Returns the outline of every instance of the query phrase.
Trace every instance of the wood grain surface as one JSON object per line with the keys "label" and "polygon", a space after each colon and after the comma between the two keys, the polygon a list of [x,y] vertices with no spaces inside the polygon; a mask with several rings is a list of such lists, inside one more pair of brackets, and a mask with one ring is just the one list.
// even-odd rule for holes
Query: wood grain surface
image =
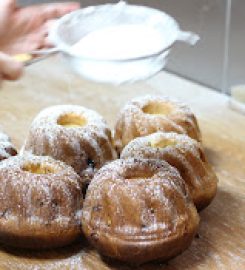
{"label": "wood grain surface", "polygon": [[240,270],[245,269],[245,117],[229,109],[228,98],[208,89],[172,75],[163,72],[150,80],[136,84],[117,87],[97,84],[83,80],[75,75],[56,57],[28,68],[23,79],[14,83],[4,83],[0,90],[0,127],[11,136],[16,146],[20,148],[23,143],[29,127],[32,120],[41,109],[54,104],[78,104],[96,110],[104,116],[112,128],[115,121],[117,113],[124,103],[133,97],[148,94],[161,94],[178,98],[190,105],[198,118],[203,136],[204,145],[209,159],[216,171],[219,178],[219,182],[217,196],[209,207],[201,212],[201,222],[198,234],[189,249],[179,256],[165,264],[153,263],[136,268],[114,262],[109,262],[102,258],[82,240],[78,243],[71,246],[57,250],[38,252],[15,250],[5,247],[0,247],[0,269],[21,270],[57,269],[86,270],[163,270],[225,269]]}

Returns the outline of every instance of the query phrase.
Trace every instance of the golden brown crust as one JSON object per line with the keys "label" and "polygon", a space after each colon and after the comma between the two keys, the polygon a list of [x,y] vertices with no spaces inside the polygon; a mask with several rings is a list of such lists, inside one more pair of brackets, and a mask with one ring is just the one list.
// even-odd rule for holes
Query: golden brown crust
{"label": "golden brown crust", "polygon": [[160,96],[145,96],[134,99],[130,102],[121,110],[115,128],[114,143],[119,154],[125,146],[134,138],[148,135],[158,131],[171,132],[175,132],[181,134],[186,134],[192,138],[200,141],[201,137],[199,127],[196,118],[189,108],[185,105],[176,101],[171,100],[168,98]]}
{"label": "golden brown crust", "polygon": [[17,155],[17,151],[14,146],[13,146],[9,137],[4,133],[0,131],[0,161],[1,161],[10,157],[13,156]]}
{"label": "golden brown crust", "polygon": [[79,237],[80,231],[80,219],[83,201],[82,196],[82,188],[79,182],[79,177],[71,167],[61,162],[48,157],[37,157],[29,155],[12,157],[0,163],[0,241],[7,245],[24,248],[38,249],[58,247],[69,244]]}
{"label": "golden brown crust", "polygon": [[82,222],[83,231],[91,243],[104,255],[134,264],[141,264],[153,260],[166,260],[180,253],[189,246],[196,232],[199,221],[199,217],[190,197],[184,182],[177,171],[166,162],[153,160],[145,160],[129,159],[127,160],[117,160],[103,167],[97,172],[88,189],[84,203]]}
{"label": "golden brown crust", "polygon": [[215,196],[217,188],[217,178],[212,168],[206,158],[202,145],[196,141],[185,135],[174,133],[168,133],[158,132],[145,137],[137,138],[129,143],[123,150],[121,154],[121,158],[136,158],[164,160],[177,169],[186,183],[189,189],[195,205],[200,210],[209,205]]}
{"label": "golden brown crust", "polygon": [[23,150],[30,152],[36,155],[49,156],[62,161],[73,167],[76,172],[80,175],[84,183],[89,183],[94,174],[94,172],[107,162],[115,158],[115,151],[112,145],[111,131],[103,118],[94,111],[85,108],[80,106],[70,105],[60,105],[51,107],[44,110],[35,118],[32,124]]}

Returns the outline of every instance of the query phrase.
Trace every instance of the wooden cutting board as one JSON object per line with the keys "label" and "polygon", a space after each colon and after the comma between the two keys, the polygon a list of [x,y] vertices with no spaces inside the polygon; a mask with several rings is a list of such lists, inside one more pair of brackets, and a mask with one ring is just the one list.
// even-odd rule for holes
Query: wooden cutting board
{"label": "wooden cutting board", "polygon": [[23,270],[55,269],[86,270],[162,270],[226,269],[239,270],[245,269],[245,117],[229,109],[228,104],[228,98],[201,86],[163,72],[149,81],[135,84],[117,87],[97,84],[85,81],[76,76],[57,58],[53,58],[33,66],[28,69],[24,78],[16,83],[4,83],[0,91],[0,123],[3,129],[12,137],[15,144],[20,148],[25,138],[31,121],[40,110],[48,106],[56,104],[79,104],[96,110],[104,116],[112,128],[119,109],[125,102],[133,97],[148,94],[162,94],[177,98],[188,103],[196,114],[198,118],[203,135],[203,140],[208,158],[215,168],[219,178],[219,182],[217,195],[212,204],[201,213],[201,222],[199,231],[190,248],[181,255],[165,264],[152,263],[138,268],[128,266],[118,263],[105,261],[96,252],[83,242],[62,249],[42,252],[33,252],[0,247],[0,269]]}

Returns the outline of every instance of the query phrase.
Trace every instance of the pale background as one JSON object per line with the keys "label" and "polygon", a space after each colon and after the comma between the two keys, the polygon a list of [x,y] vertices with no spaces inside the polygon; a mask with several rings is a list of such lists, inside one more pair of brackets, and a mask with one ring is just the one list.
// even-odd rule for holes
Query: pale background
{"label": "pale background", "polygon": [[[148,5],[165,11],[176,18],[184,30],[189,30],[197,32],[202,38],[198,45],[193,49],[184,44],[178,44],[171,55],[167,69],[182,76],[209,86],[219,90],[227,90],[232,85],[245,83],[245,70],[244,72],[245,56],[244,50],[245,44],[245,0],[153,0],[149,1],[143,0],[133,0],[127,2],[138,4]],[[230,47],[228,71],[224,73],[225,36],[226,30],[225,24],[227,16],[227,7],[230,1],[232,3],[231,16],[231,34],[229,35]],[[82,6],[85,6],[110,2],[118,2],[116,1],[90,0],[81,0]],[[18,2],[23,5],[34,3],[50,2],[52,1],[32,0],[19,0]]]}

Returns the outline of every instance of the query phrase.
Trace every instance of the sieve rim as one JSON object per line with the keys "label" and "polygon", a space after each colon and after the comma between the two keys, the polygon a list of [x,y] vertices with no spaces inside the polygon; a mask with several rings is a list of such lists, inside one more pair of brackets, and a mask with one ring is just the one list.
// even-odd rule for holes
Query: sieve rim
{"label": "sieve rim", "polygon": [[163,48],[152,53],[147,53],[143,55],[135,57],[123,58],[109,58],[111,59],[101,57],[99,58],[89,56],[87,57],[84,55],[79,55],[75,53],[70,49],[72,45],[68,45],[67,43],[63,41],[62,37],[57,33],[60,27],[74,18],[74,16],[86,14],[96,9],[105,7],[114,8],[122,2],[120,2],[116,4],[106,4],[86,7],[75,11],[68,14],[57,20],[54,24],[50,31],[49,36],[50,39],[54,44],[57,48],[61,52],[77,58],[87,60],[99,62],[125,62],[141,60],[147,59],[153,57],[159,56],[165,53],[168,53],[174,44],[178,39],[178,37],[181,32],[178,24],[174,18],[168,14],[164,12],[157,9],[146,6],[134,5],[126,5],[129,7],[143,9],[147,10],[148,12],[152,12],[152,17],[154,14],[158,14],[164,18],[165,17],[169,22],[170,20],[174,33],[172,39],[169,40]]}

